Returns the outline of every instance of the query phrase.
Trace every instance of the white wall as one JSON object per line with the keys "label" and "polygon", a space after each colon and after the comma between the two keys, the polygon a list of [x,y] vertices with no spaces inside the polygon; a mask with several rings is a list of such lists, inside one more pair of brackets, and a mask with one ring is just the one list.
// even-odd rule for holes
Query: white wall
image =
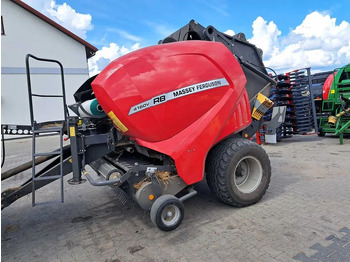
{"label": "white wall", "polygon": [[[30,125],[30,120],[29,105],[27,92],[26,75],[8,75],[4,74],[1,79],[1,123],[4,124]],[[35,98],[35,117],[38,122],[62,119],[62,101],[57,98]],[[40,90],[39,92],[46,94],[60,94],[61,90],[60,81],[60,75],[33,75],[32,78],[33,91]],[[66,96],[68,105],[74,103],[73,94],[76,90],[87,78],[87,76],[79,75],[66,75],[65,83],[66,85]],[[71,111],[69,115],[75,115]],[[47,89],[50,92],[46,92]]]}
{"label": "white wall", "polygon": [[[67,103],[69,104],[74,102],[72,95],[76,90],[88,77],[88,72],[85,46],[19,6],[8,0],[1,0],[1,10],[6,34],[1,36],[2,47],[1,48],[1,55],[2,59],[1,64],[2,69],[1,82],[1,124],[13,124],[26,125],[30,124],[28,96],[26,76],[24,72],[25,64],[25,56],[29,53],[39,57],[59,60],[63,65],[66,70],[65,78]],[[32,85],[36,92],[46,94],[60,93],[60,75],[52,72],[51,68],[58,68],[56,64],[37,62],[31,59],[31,68],[36,69],[39,74],[32,74]],[[37,111],[36,119],[56,120],[61,110],[61,100],[55,99],[56,101],[44,99],[37,104],[40,108]],[[49,68],[50,73],[44,69]]]}

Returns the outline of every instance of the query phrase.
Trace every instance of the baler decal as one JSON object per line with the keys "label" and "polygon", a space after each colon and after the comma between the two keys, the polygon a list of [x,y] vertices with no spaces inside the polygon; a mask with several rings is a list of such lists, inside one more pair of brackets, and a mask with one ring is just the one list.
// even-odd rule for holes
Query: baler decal
{"label": "baler decal", "polygon": [[185,87],[166,93],[156,96],[148,100],[131,107],[129,113],[129,115],[136,113],[148,108],[167,102],[171,100],[192,94],[204,91],[211,89],[229,85],[226,79],[224,78],[219,78],[221,79],[216,79],[204,82],[199,83]]}

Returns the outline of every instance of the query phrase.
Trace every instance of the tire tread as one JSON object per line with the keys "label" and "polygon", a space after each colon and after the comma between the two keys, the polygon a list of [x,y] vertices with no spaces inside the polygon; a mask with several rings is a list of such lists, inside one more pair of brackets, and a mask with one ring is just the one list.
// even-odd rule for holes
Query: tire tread
{"label": "tire tread", "polygon": [[[237,207],[242,207],[250,205],[255,203],[259,201],[266,192],[270,182],[269,179],[267,185],[264,189],[261,195],[253,203],[249,204],[244,204],[239,202],[232,197],[229,191],[228,187],[228,183],[226,173],[231,161],[232,157],[239,151],[243,148],[248,147],[255,148],[262,151],[266,154],[265,150],[257,144],[249,140],[245,139],[237,138],[233,139],[231,138],[221,142],[210,151],[208,155],[206,166],[206,174],[208,185],[210,189],[220,200],[226,204]],[[268,159],[268,165],[270,171],[271,169],[270,162]]]}

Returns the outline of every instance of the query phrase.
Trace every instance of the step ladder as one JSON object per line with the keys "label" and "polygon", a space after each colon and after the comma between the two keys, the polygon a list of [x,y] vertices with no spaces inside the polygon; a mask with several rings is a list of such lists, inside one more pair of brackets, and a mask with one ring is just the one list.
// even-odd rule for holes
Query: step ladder
{"label": "step ladder", "polygon": [[[64,131],[67,121],[68,116],[68,111],[66,103],[65,93],[64,74],[62,65],[59,61],[50,59],[39,58],[29,54],[26,57],[26,69],[28,90],[30,113],[31,124],[32,130],[32,206],[40,204],[55,203],[59,202],[64,203],[63,175],[63,137]],[[30,68],[29,62],[30,58],[43,62],[55,63],[59,65],[60,69],[62,88],[61,94],[53,95],[42,94],[32,93],[31,79]],[[39,123],[35,120],[33,106],[33,97],[50,98],[60,98],[62,99],[64,114],[64,119],[55,121],[43,122]],[[60,179],[60,200],[46,202],[36,203],[35,193],[36,191],[36,184],[41,181],[48,180],[52,180],[52,181]],[[56,175],[52,176],[37,176],[36,169],[35,158],[39,156],[49,156],[52,155],[56,155],[60,160],[59,164],[60,166],[60,173]],[[51,152],[36,152],[36,138],[42,134],[55,134],[59,134],[59,149]]]}

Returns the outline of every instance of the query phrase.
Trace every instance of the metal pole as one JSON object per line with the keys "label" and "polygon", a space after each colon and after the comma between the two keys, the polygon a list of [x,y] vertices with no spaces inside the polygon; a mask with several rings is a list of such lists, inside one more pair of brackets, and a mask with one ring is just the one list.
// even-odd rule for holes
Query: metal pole
{"label": "metal pole", "polygon": [[[32,167],[33,163],[32,160],[29,161],[21,165],[6,171],[1,173],[1,180],[4,180],[11,177]],[[42,163],[55,157],[55,155],[52,155],[48,156],[42,156],[35,159],[35,164],[38,165]]]}
{"label": "metal pole", "polygon": [[309,83],[309,88],[311,100],[312,110],[313,117],[314,123],[315,132],[317,133],[318,131],[318,125],[317,121],[316,110],[314,100],[314,96],[312,86],[312,78],[310,70],[310,68],[307,68],[308,79]]}

